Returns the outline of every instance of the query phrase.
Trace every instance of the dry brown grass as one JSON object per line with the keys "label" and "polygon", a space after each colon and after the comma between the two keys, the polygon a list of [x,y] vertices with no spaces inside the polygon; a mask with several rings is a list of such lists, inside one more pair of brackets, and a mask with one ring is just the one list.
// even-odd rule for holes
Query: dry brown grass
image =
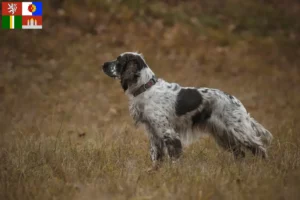
{"label": "dry brown grass", "polygon": [[[137,9],[130,9],[129,4],[135,1],[124,1],[125,3],[114,7],[109,3],[65,7],[65,15],[58,17],[50,16],[51,8],[46,9],[45,27],[43,31],[16,31],[4,32],[0,39],[1,44],[0,91],[0,199],[154,199],[300,199],[300,161],[299,110],[300,106],[299,33],[282,39],[282,33],[297,31],[297,27],[290,27],[280,32],[281,27],[265,36],[256,32],[262,25],[252,29],[253,23],[246,32],[240,33],[232,32],[226,28],[232,21],[219,27],[210,14],[214,9],[204,11],[206,19],[201,16],[198,29],[185,22],[192,16],[184,9],[191,8],[193,4],[178,5],[173,1],[171,12],[164,10],[166,5],[154,3],[147,7],[143,4]],[[236,96],[243,102],[250,113],[273,133],[274,141],[269,150],[270,159],[266,161],[248,155],[245,160],[236,162],[230,154],[219,149],[211,138],[205,138],[185,148],[183,156],[175,166],[166,161],[158,172],[151,174],[144,173],[151,164],[148,152],[148,140],[143,131],[134,127],[128,112],[127,101],[118,83],[103,75],[99,68],[103,62],[113,58],[122,51],[142,51],[148,63],[159,77],[188,86],[207,86],[221,89]],[[76,12],[82,13],[90,11],[90,20],[74,16]],[[140,13],[138,19],[133,19],[136,13]],[[142,8],[146,13],[136,12]],[[230,17],[227,10],[223,15]],[[202,25],[204,32],[198,30]],[[192,18],[193,23],[198,20]]]}

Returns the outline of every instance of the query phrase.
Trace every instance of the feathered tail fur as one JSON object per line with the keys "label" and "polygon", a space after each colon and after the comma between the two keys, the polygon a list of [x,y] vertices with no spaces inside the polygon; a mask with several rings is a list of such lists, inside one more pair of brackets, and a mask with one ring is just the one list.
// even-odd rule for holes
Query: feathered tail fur
{"label": "feathered tail fur", "polygon": [[255,120],[256,119],[250,118],[251,120],[251,125],[253,129],[256,133],[258,137],[260,137],[261,140],[265,147],[266,147],[270,145],[273,139],[273,137],[271,133]]}

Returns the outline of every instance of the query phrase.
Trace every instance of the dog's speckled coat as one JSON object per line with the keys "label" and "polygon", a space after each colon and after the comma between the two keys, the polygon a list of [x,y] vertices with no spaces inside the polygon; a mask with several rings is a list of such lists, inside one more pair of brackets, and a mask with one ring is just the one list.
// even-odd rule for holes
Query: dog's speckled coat
{"label": "dog's speckled coat", "polygon": [[114,61],[106,62],[103,67],[104,72],[110,76],[121,80],[121,84],[126,94],[129,98],[129,107],[130,113],[136,123],[145,125],[150,141],[150,150],[151,158],[154,164],[163,158],[164,154],[164,149],[166,149],[170,158],[175,159],[179,157],[182,151],[182,142],[189,142],[200,136],[201,132],[206,132],[211,134],[219,145],[225,149],[232,151],[236,158],[245,156],[243,149],[249,149],[255,155],[260,155],[265,159],[267,156],[266,148],[272,142],[272,134],[250,116],[240,101],[235,97],[216,89],[206,88],[183,87],[176,83],[169,83],[161,79],[157,79],[157,83],[144,92],[136,96],[132,95],[137,89],[147,83],[154,75],[152,71],[146,63],[142,55],[135,53],[127,52],[122,54]]}

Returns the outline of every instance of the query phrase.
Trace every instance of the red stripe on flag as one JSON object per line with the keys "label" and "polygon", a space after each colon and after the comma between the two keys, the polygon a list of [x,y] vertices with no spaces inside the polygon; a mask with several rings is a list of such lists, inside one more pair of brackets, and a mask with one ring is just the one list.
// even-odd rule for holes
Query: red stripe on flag
{"label": "red stripe on flag", "polygon": [[27,23],[29,23],[31,19],[36,20],[37,24],[38,25],[42,25],[42,16],[22,16],[22,25],[30,25]]}
{"label": "red stripe on flag", "polygon": [[22,2],[2,2],[2,15],[22,15]]}

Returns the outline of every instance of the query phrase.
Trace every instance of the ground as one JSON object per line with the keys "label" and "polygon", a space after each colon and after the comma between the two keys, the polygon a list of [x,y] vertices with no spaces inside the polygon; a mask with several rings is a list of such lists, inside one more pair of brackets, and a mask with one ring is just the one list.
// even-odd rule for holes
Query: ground
{"label": "ground", "polygon": [[[105,1],[86,0],[79,3],[73,0],[56,1],[51,4],[44,1],[43,30],[1,30],[0,47],[1,51],[0,58],[0,199],[7,199],[239,199],[298,199],[300,195],[300,141],[299,137],[300,103],[300,28],[298,23],[300,7],[297,1],[290,0],[282,2],[277,0],[244,2],[239,0],[213,1],[205,0],[200,3],[191,0],[184,3],[175,0],[155,1],[139,1],[135,0]],[[235,161],[230,153],[222,151],[211,138],[204,138],[186,147],[182,157],[175,166],[166,160],[157,172],[149,174],[144,171],[151,165],[148,149],[148,140],[143,130],[135,127],[133,121],[129,116],[127,100],[118,82],[102,74],[101,67],[104,62],[115,58],[124,51],[137,51],[143,54],[148,64],[159,77],[171,82],[177,82],[184,86],[210,87],[220,89],[239,98],[253,117],[274,134],[274,140],[269,149],[269,160],[264,160],[248,155],[243,161]]]}

